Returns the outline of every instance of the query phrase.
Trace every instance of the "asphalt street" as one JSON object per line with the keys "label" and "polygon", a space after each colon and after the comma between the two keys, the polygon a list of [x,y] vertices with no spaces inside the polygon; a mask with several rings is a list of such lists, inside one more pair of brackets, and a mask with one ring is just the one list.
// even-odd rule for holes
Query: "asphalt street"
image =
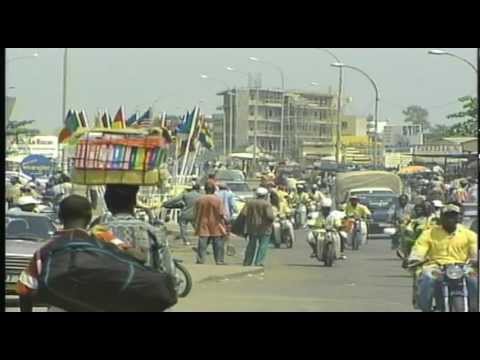
{"label": "asphalt street", "polygon": [[[252,275],[242,278],[228,279],[196,285],[189,297],[180,301],[172,311],[271,312],[406,312],[414,311],[411,305],[412,278],[400,267],[400,261],[390,249],[390,240],[385,238],[372,239],[359,251],[347,251],[348,260],[336,262],[332,268],[325,267],[315,259],[310,258],[311,251],[306,242],[306,233],[300,230],[297,234],[297,240],[293,249],[270,249],[264,274]],[[242,261],[238,258],[229,262]]]}

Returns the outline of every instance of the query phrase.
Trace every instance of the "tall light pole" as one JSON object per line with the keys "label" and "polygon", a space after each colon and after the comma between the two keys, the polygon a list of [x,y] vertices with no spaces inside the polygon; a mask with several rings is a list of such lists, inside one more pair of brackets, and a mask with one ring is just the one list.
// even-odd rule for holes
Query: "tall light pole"
{"label": "tall light pole", "polygon": [[[227,89],[227,93],[229,100],[229,108],[230,106],[229,113],[230,130],[231,132],[232,116],[232,106],[233,108],[232,99],[232,93],[229,85],[225,82],[223,80],[217,79],[205,74],[201,74],[200,77],[203,79],[208,79],[222,83],[226,88]],[[227,134],[226,130],[227,114],[226,108],[224,105],[224,120],[223,133],[224,151],[224,155],[226,158],[228,152],[227,149]],[[230,146],[231,148],[231,143]]]}
{"label": "tall light pole", "polygon": [[[239,122],[239,99],[238,88],[236,88],[235,91],[235,99],[236,105],[235,103],[236,111],[236,115],[235,119],[236,127],[238,126]],[[251,76],[247,73],[239,70],[231,66],[227,66],[224,68],[228,71],[238,73],[243,75],[247,77],[247,81],[250,77]],[[233,141],[233,124],[232,122],[230,125],[230,144],[231,148],[230,149],[230,153],[234,152],[233,151],[232,147]],[[232,117],[232,121],[233,123],[233,115]]]}
{"label": "tall light pole", "polygon": [[[341,124],[341,116],[343,85],[343,67],[339,67],[339,85],[338,89],[337,108],[337,115],[336,134],[337,132],[336,141],[336,151],[335,153],[336,163],[339,164],[341,163],[341,129],[342,131]],[[337,63],[341,64],[342,62],[331,50],[324,48],[316,48],[329,54]]]}
{"label": "tall light pole", "polygon": [[354,70],[362,74],[370,81],[374,88],[376,96],[375,99],[375,113],[374,122],[375,126],[374,143],[374,168],[377,168],[378,164],[378,122],[379,102],[380,98],[379,91],[378,87],[375,81],[365,72],[357,67],[352,66],[338,62],[330,65],[333,67],[342,68],[346,68]]}
{"label": "tall light pole", "polygon": [[249,60],[260,63],[272,66],[279,72],[281,79],[282,100],[281,105],[281,109],[280,144],[280,149],[279,147],[280,158],[283,159],[284,157],[284,113],[285,91],[285,78],[283,69],[281,67],[274,63],[262,60],[256,57],[249,57]]}
{"label": "tall light pole", "polygon": [[453,53],[441,50],[434,49],[436,50],[432,50],[428,51],[428,54],[433,55],[441,55],[453,57],[465,63],[471,67],[475,72],[477,74],[478,74],[478,70],[474,64],[465,58],[459,56]]}

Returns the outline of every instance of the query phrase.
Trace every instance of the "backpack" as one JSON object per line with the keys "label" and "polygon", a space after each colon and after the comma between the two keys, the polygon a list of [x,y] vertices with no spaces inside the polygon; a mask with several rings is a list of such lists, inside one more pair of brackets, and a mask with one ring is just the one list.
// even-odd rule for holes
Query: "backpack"
{"label": "backpack", "polygon": [[116,246],[100,241],[93,237],[87,236],[77,236],[77,238],[56,237],[42,256],[43,269],[39,277],[38,300],[68,311],[79,312],[161,312],[177,303],[177,294],[175,290],[175,281],[172,276],[164,272],[156,271],[142,264],[137,260],[119,250]]}

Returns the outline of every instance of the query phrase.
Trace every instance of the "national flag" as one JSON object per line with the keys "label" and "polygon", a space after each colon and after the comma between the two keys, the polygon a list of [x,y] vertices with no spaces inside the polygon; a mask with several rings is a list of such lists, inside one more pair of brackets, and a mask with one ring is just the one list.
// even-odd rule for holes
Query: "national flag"
{"label": "national flag", "polygon": [[122,129],[126,128],[126,123],[125,114],[123,106],[121,106],[116,115],[112,123],[112,128],[115,129]]}
{"label": "national flag", "polygon": [[109,119],[108,115],[106,111],[105,110],[101,117],[101,123],[103,128],[110,128],[109,123]]}
{"label": "national flag", "polygon": [[152,108],[149,108],[137,121],[134,127],[141,128],[145,128],[152,127],[153,123],[153,115]]}
{"label": "national flag", "polygon": [[86,128],[90,127],[88,125],[88,120],[86,114],[84,110],[81,110],[80,114],[79,112],[79,116],[80,122],[82,127]]}
{"label": "national flag", "polygon": [[136,111],[126,122],[127,127],[133,126],[138,120],[138,114]]}
{"label": "national flag", "polygon": [[187,113],[183,118],[176,128],[176,132],[180,134],[188,134],[190,133],[193,122],[194,112],[190,113],[188,111]]}
{"label": "national flag", "polygon": [[72,134],[80,127],[81,127],[80,119],[77,111],[73,111],[69,111],[69,113],[66,118],[65,122],[65,126],[68,131]]}
{"label": "national flag", "polygon": [[66,116],[64,123],[64,127],[59,134],[58,139],[59,143],[62,143],[69,139],[79,126],[79,122],[76,116],[75,117],[75,112],[71,110],[69,110]]}
{"label": "national flag", "polygon": [[201,145],[207,149],[212,150],[214,146],[213,139],[212,134],[211,136],[210,130],[207,123],[203,120],[200,131],[198,139]]}

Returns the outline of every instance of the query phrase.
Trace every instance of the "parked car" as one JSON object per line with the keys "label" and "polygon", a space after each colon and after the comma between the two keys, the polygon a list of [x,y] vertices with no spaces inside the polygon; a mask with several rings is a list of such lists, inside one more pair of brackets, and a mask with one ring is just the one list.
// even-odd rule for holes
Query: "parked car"
{"label": "parked car", "polygon": [[6,296],[16,296],[16,284],[19,278],[21,272],[29,263],[32,258],[34,253],[50,239],[57,229],[54,224],[48,216],[26,212],[7,212],[5,219],[5,224],[6,228],[5,235],[5,274]]}
{"label": "parked car", "polygon": [[254,198],[254,195],[253,190],[250,189],[249,185],[245,182],[226,182],[227,187],[233,192],[236,198],[243,200]]}

